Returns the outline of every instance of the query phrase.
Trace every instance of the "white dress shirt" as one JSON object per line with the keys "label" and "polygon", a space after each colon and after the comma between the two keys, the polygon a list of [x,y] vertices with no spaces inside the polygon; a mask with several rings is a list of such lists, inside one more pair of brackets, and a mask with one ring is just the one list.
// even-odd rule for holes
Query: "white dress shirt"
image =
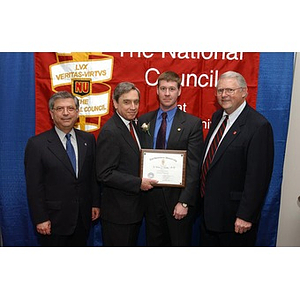
{"label": "white dress shirt", "polygon": [[[229,115],[228,116],[227,124],[219,144],[220,145],[223,139],[229,130],[241,113],[245,107],[246,105],[246,101],[244,101],[234,112]],[[224,110],[223,115],[219,123],[215,129],[210,139],[206,149],[205,156],[203,161],[205,161],[205,159],[211,144],[217,132],[224,120],[227,114]]]}

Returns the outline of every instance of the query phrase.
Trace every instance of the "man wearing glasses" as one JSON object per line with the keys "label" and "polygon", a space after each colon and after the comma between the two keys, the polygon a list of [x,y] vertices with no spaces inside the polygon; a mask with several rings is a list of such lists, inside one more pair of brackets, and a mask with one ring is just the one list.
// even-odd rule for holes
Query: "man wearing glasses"
{"label": "man wearing glasses", "polygon": [[255,246],[257,232],[260,215],[271,177],[273,168],[274,149],[273,134],[272,128],[268,120],[247,104],[246,99],[248,92],[246,81],[242,75],[232,71],[228,71],[220,76],[216,89],[216,97],[221,109],[214,113],[212,117],[212,123],[206,139],[203,153],[201,173],[201,195],[203,206],[203,213],[201,225],[201,246]]}
{"label": "man wearing glasses", "polygon": [[79,100],[67,91],[55,93],[49,100],[49,111],[54,124],[52,129],[29,139],[25,151],[25,167],[28,201],[32,219],[38,233],[39,242],[43,246],[85,246],[87,241],[89,229],[92,221],[98,218],[100,213],[99,204],[100,193],[95,174],[95,139],[93,135],[73,128],[79,116]]}

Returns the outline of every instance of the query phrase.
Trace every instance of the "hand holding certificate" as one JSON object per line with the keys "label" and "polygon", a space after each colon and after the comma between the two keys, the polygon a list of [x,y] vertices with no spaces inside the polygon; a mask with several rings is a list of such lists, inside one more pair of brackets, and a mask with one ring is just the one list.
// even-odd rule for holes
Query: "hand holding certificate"
{"label": "hand holding certificate", "polygon": [[186,165],[186,150],[168,150],[146,149],[141,149],[141,178],[147,178],[154,179],[158,181],[157,186],[184,187],[185,187]]}

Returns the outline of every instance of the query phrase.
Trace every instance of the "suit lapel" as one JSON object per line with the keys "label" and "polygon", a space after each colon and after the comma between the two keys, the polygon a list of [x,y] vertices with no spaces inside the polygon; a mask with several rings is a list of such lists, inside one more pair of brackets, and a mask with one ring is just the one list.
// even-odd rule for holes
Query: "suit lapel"
{"label": "suit lapel", "polygon": [[168,140],[167,149],[176,149],[176,145],[178,145],[178,141],[179,142],[184,130],[183,125],[184,124],[186,120],[185,116],[180,109],[177,108],[177,110],[174,117],[170,132]]}
{"label": "suit lapel", "polygon": [[158,111],[159,110],[157,110],[150,113],[149,112],[148,119],[145,120],[145,123],[150,125],[149,130],[149,134],[146,132],[142,131],[141,127],[143,123],[139,123],[140,138],[144,143],[142,144],[144,144],[143,148],[148,149],[153,149],[153,142],[154,134],[156,123],[156,119]]}
{"label": "suit lapel", "polygon": [[218,149],[212,162],[211,167],[213,167],[221,157],[226,150],[229,145],[239,136],[246,121],[249,108],[247,105],[226,134],[221,143]]}
{"label": "suit lapel", "polygon": [[80,173],[82,169],[83,164],[85,160],[86,155],[88,146],[88,142],[84,139],[82,135],[81,135],[79,130],[74,129],[76,134],[78,150],[78,178],[80,175]]}
{"label": "suit lapel", "polygon": [[138,154],[139,154],[139,149],[137,144],[132,137],[129,130],[128,129],[125,124],[119,116],[118,116],[116,112],[113,116],[116,126],[121,132],[121,134],[127,144]]}
{"label": "suit lapel", "polygon": [[50,131],[49,130],[48,144],[48,148],[62,163],[74,176],[75,174],[67,153],[61,142],[61,141],[54,128]]}
{"label": "suit lapel", "polygon": [[213,116],[211,126],[207,135],[205,139],[204,146],[205,151],[203,151],[201,161],[203,163],[204,158],[207,148],[209,141],[218,124],[219,123],[223,113],[223,111],[219,110],[221,111],[217,111],[215,115]]}

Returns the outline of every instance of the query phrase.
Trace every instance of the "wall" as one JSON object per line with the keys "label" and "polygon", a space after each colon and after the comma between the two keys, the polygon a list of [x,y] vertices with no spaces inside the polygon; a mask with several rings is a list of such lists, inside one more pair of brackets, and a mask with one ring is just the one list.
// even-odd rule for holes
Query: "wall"
{"label": "wall", "polygon": [[300,202],[298,198],[300,195],[300,131],[299,121],[300,111],[300,53],[296,53],[295,68],[293,89],[290,114],[290,120],[287,141],[285,160],[284,164],[282,188],[281,203],[277,241],[277,246],[300,246]]}

